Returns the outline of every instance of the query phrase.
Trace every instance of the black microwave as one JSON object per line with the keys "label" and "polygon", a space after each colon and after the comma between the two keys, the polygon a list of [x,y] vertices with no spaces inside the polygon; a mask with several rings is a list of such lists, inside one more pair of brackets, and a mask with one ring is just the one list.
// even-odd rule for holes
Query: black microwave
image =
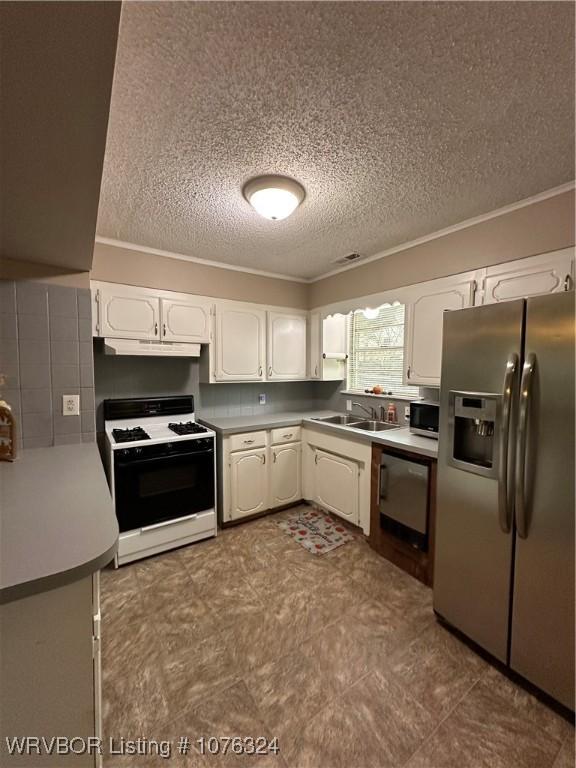
{"label": "black microwave", "polygon": [[410,403],[410,411],[409,428],[412,433],[438,439],[439,427],[439,412],[440,406],[438,402],[422,400],[416,401]]}

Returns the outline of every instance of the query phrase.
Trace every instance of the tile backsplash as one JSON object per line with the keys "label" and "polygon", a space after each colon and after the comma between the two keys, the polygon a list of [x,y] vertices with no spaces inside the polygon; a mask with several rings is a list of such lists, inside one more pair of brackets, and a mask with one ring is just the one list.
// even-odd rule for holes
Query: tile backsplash
{"label": "tile backsplash", "polygon": [[[260,414],[291,410],[306,410],[326,407],[325,402],[330,399],[334,391],[341,388],[341,382],[313,382],[307,381],[293,382],[218,384],[200,384],[199,379],[199,362],[197,358],[160,358],[109,356],[104,354],[102,344],[96,340],[94,350],[97,431],[103,431],[103,400],[109,398],[138,397],[189,394],[194,395],[196,416],[202,418]],[[266,395],[266,405],[259,405],[259,394]]]}
{"label": "tile backsplash", "polygon": [[[28,448],[95,441],[95,407],[91,320],[90,290],[33,281],[2,281],[0,283],[0,371],[6,375],[7,382],[3,395],[16,414],[22,446]],[[78,395],[80,399],[80,414],[76,416],[62,416],[62,395]]]}

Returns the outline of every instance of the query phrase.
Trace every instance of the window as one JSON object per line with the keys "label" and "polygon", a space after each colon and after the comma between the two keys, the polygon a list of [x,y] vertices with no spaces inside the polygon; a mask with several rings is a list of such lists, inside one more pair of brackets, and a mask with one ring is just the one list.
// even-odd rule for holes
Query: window
{"label": "window", "polygon": [[404,327],[405,309],[404,305],[381,306],[375,319],[367,318],[362,310],[352,313],[349,326],[348,388],[361,391],[380,384],[385,392],[391,391],[395,394],[416,397],[420,394],[418,387],[404,385],[402,381],[404,350]]}

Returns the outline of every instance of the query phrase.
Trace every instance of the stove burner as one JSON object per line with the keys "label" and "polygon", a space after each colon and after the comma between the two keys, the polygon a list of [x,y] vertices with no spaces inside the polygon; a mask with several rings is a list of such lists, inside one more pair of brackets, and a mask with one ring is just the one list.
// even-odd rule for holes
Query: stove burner
{"label": "stove burner", "polygon": [[150,437],[142,427],[135,427],[134,428],[122,429],[113,429],[112,432],[115,442],[120,443],[130,442],[148,439],[150,439]]}
{"label": "stove burner", "polygon": [[185,423],[169,423],[167,427],[178,435],[184,435],[198,433],[203,433],[208,431],[207,429],[200,425],[194,422],[189,422]]}

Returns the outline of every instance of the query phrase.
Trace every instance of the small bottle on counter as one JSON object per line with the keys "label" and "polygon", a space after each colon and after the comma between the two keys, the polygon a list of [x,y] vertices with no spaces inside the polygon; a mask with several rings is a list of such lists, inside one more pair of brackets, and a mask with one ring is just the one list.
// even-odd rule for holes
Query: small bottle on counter
{"label": "small bottle on counter", "polygon": [[[14,415],[11,408],[5,400],[0,396],[0,460],[7,461],[14,461],[16,457],[16,424]],[[0,387],[5,386],[5,377],[0,374]]]}
{"label": "small bottle on counter", "polygon": [[390,423],[397,423],[397,414],[396,405],[393,403],[389,403],[387,411],[387,421]]}

